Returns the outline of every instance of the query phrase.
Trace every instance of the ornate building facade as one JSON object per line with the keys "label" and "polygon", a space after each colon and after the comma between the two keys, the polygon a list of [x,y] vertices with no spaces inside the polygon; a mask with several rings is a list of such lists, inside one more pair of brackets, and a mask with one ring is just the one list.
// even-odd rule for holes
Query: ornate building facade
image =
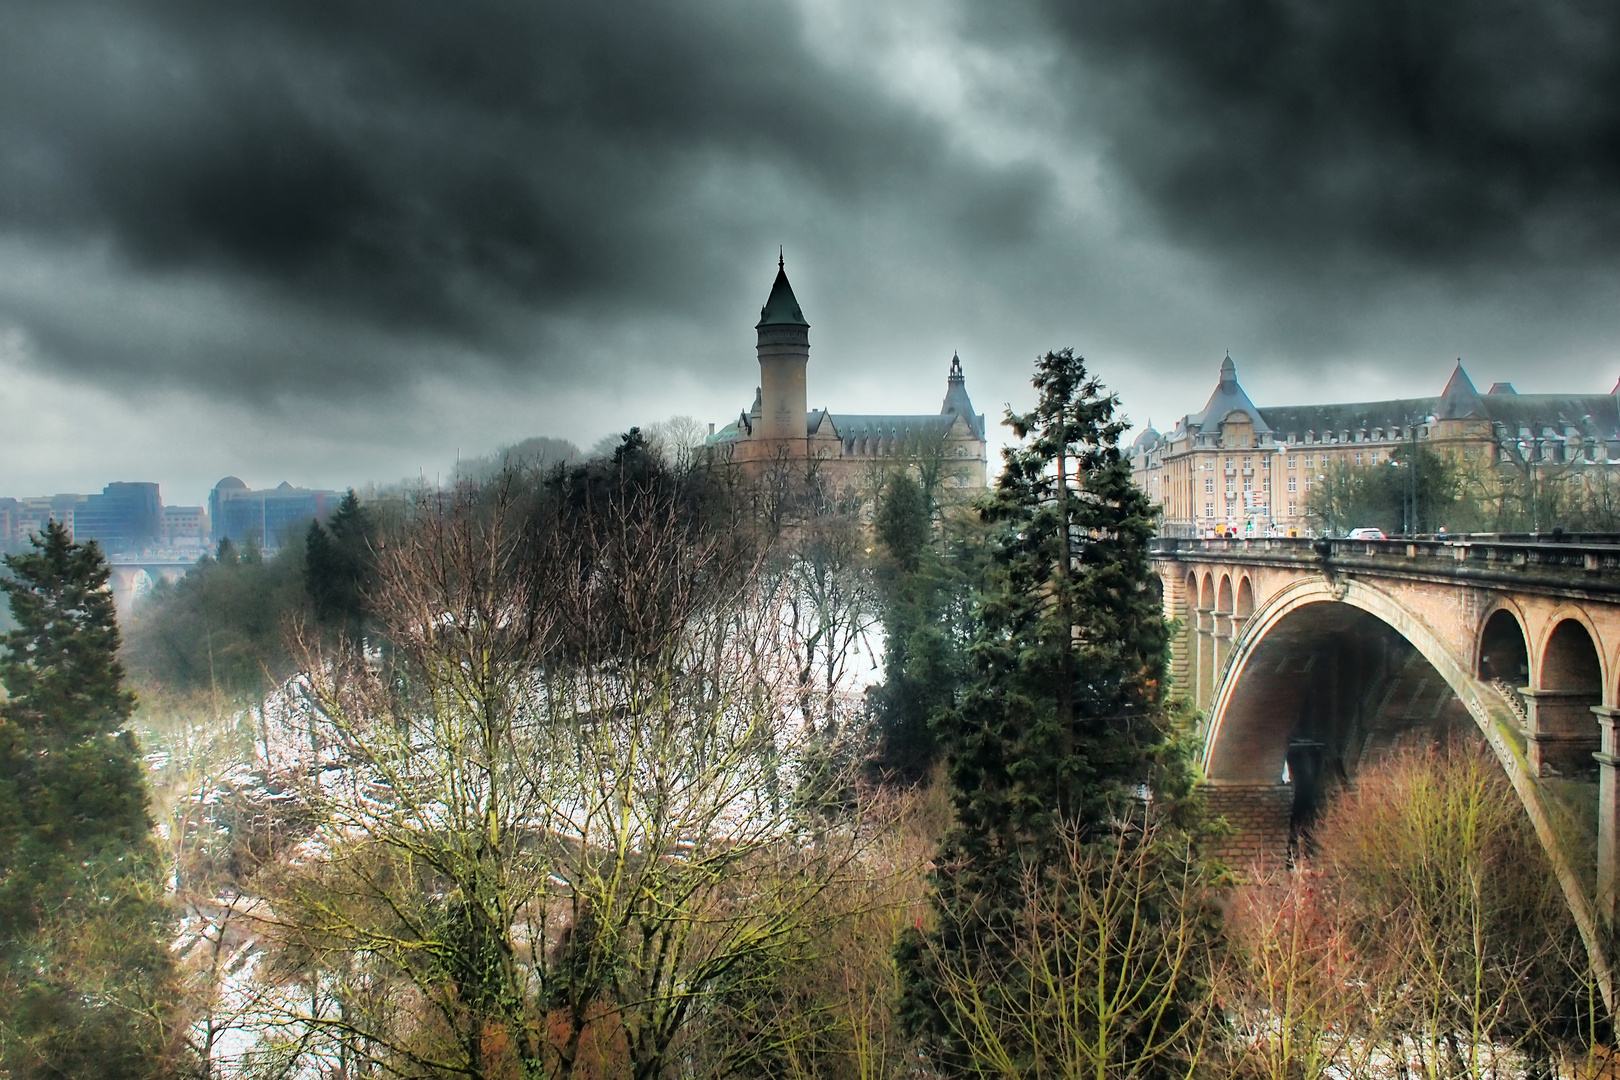
{"label": "ornate building facade", "polygon": [[1240,384],[1230,355],[1221,364],[1217,386],[1202,411],[1185,415],[1163,435],[1150,427],[1135,440],[1131,452],[1135,480],[1162,509],[1165,535],[1198,535],[1220,530],[1246,535],[1307,532],[1306,505],[1313,487],[1335,463],[1358,468],[1388,463],[1406,442],[1416,442],[1447,454],[1495,463],[1515,457],[1533,469],[1574,463],[1620,464],[1620,383],[1607,395],[1518,394],[1510,383],[1497,383],[1480,395],[1459,361],[1440,396],[1362,403],[1257,408]]}
{"label": "ornate building facade", "polygon": [[939,414],[855,414],[808,408],[809,327],[779,259],[778,273],[756,327],[759,383],[752,406],[719,431],[712,432],[707,442],[720,457],[758,471],[781,465],[818,472],[833,488],[854,489],[894,468],[929,460],[938,461],[943,487],[966,494],[987,487],[987,447],[984,416],[973,411],[959,357],[953,356],[947,376],[946,392]]}

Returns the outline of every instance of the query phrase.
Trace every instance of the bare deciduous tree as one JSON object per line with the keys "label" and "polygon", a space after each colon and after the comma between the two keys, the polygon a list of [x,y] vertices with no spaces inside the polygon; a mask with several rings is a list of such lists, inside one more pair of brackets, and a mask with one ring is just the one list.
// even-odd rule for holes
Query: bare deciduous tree
{"label": "bare deciduous tree", "polygon": [[684,475],[622,461],[596,480],[582,476],[525,508],[511,487],[462,492],[422,509],[415,527],[380,555],[380,585],[371,602],[389,645],[383,656],[310,651],[302,709],[314,765],[305,787],[322,827],[282,868],[273,900],[284,946],[310,958],[313,1006],[297,1018],[342,1046],[351,1071],[470,1076],[661,1075],[683,1046],[710,995],[800,942],[825,890],[851,874],[871,832],[855,822],[832,821],[801,797],[810,734],[792,718],[799,686],[793,657],[780,649],[784,599],[728,534],[693,521]]}

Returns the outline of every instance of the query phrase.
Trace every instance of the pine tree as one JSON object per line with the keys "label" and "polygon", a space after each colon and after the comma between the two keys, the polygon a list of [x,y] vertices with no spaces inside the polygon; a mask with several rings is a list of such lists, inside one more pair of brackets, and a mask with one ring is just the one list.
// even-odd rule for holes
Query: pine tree
{"label": "pine tree", "polygon": [[366,616],[365,592],[371,584],[373,521],[354,491],[349,489],[327,527],[317,520],[312,521],[306,537],[305,566],[306,589],[318,620],[339,629],[354,639],[360,637]]}
{"label": "pine tree", "polygon": [[13,576],[2,582],[17,627],[5,635],[0,674],[7,696],[0,708],[0,992],[0,1073],[12,1076],[142,1077],[156,1072],[161,1059],[162,995],[169,973],[160,882],[139,750],[127,725],[135,705],[117,658],[119,635],[105,562],[96,543],[76,544],[62,525],[52,521],[30,551],[4,558]]}
{"label": "pine tree", "polygon": [[1004,450],[1004,468],[984,515],[997,526],[971,654],[974,671],[957,704],[938,723],[957,818],[936,858],[936,928],[902,942],[900,959],[907,973],[906,1019],[916,1033],[936,1039],[943,1068],[971,1072],[960,1019],[941,990],[937,962],[941,956],[957,958],[974,972],[999,971],[1015,986],[1013,947],[1037,889],[1071,860],[1075,844],[1106,846],[1131,842],[1129,822],[1142,820],[1150,791],[1157,809],[1179,819],[1188,813],[1189,768],[1167,717],[1163,698],[1169,635],[1149,557],[1156,512],[1132,478],[1118,442],[1126,430],[1117,401],[1067,348],[1037,360],[1035,410],[1005,419],[1020,441]]}
{"label": "pine tree", "polygon": [[968,600],[977,574],[981,542],[977,524],[947,519],[936,528],[933,503],[923,484],[899,471],[886,482],[874,525],[885,556],[878,564],[884,634],[884,681],[868,693],[881,744],[872,764],[882,778],[910,783],[925,779],[940,758],[934,718],[954,703],[968,669],[966,647],[972,620]]}

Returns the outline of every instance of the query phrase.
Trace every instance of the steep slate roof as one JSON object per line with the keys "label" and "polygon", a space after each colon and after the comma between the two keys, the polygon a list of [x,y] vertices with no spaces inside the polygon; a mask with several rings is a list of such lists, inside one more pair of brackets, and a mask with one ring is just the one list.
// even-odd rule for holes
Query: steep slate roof
{"label": "steep slate roof", "polygon": [[1579,395],[1497,393],[1483,396],[1472,391],[1471,382],[1464,389],[1454,373],[1447,390],[1456,389],[1451,395],[1375,402],[1269,408],[1263,410],[1274,431],[1279,435],[1351,431],[1404,428],[1409,422],[1470,417],[1501,424],[1512,434],[1525,430],[1537,436],[1550,432],[1562,437],[1572,429],[1586,438],[1613,440],[1620,437],[1620,398],[1613,394]]}
{"label": "steep slate roof", "polygon": [[1421,421],[1434,414],[1438,398],[1430,397],[1376,402],[1273,407],[1264,410],[1274,433],[1285,438],[1288,434],[1303,435],[1309,431],[1317,434],[1380,429],[1387,431],[1395,427],[1404,427],[1411,420]]}
{"label": "steep slate roof", "polygon": [[844,439],[867,437],[899,440],[903,442],[925,437],[940,437],[955,423],[956,415],[842,414],[830,414],[836,433]]}
{"label": "steep slate roof", "polygon": [[762,309],[760,321],[756,325],[756,330],[766,326],[787,325],[809,328],[808,324],[803,315],[786,275],[782,259],[779,254],[779,270],[766,303]]}
{"label": "steep slate roof", "polygon": [[947,393],[941,408],[941,415],[962,415],[977,437],[982,440],[985,438],[985,417],[981,414],[975,414],[965,386],[965,377],[962,370],[959,354],[954,353],[949,372]]}
{"label": "steep slate roof", "polygon": [[1201,413],[1186,417],[1187,424],[1208,427],[1218,424],[1235,409],[1248,414],[1253,420],[1256,433],[1269,431],[1268,421],[1237,382],[1233,360],[1228,354],[1221,364],[1219,384]]}
{"label": "steep slate roof", "polygon": [[1507,382],[1494,384],[1490,394],[1480,396],[1459,361],[1440,396],[1368,402],[1256,408],[1237,382],[1234,365],[1229,356],[1222,362],[1220,383],[1203,411],[1185,417],[1176,427],[1212,430],[1235,408],[1254,416],[1257,431],[1269,431],[1278,439],[1294,436],[1371,432],[1382,428],[1387,439],[1392,429],[1432,419],[1472,418],[1502,424],[1511,433],[1527,432],[1539,436],[1551,433],[1562,437],[1574,430],[1587,439],[1620,440],[1620,382],[1609,395],[1518,394]]}
{"label": "steep slate roof", "polygon": [[1461,364],[1459,359],[1442,393],[1435,413],[1438,419],[1459,419],[1471,417],[1486,418],[1485,404]]}

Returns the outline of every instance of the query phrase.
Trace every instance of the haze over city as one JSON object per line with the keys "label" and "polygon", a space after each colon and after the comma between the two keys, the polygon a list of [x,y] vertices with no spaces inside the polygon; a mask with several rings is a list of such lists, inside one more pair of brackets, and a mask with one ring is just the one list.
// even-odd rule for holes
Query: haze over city
{"label": "haze over city", "polygon": [[457,460],[538,434],[590,445],[607,433],[681,413],[724,424],[748,404],[756,379],[752,327],[781,245],[812,331],[810,406],[935,410],[952,351],[960,352],[977,405],[992,418],[1026,395],[1030,358],[1066,344],[1085,354],[1139,426],[1200,408],[1229,349],[1255,399],[1273,403],[1435,395],[1459,355],[1481,384],[1511,379],[1521,392],[1605,393],[1620,375],[1616,305],[1620,223],[1620,104],[1614,7],[1594,4],[1315,5],[1152,3],[1098,7],[1026,0],[985,6],[940,0],[578,4],[219,5],[72,0],[0,8],[0,473],[10,494],[97,490],[109,480],[159,479],[170,502],[199,503],[220,476],[325,487],[448,474]]}

